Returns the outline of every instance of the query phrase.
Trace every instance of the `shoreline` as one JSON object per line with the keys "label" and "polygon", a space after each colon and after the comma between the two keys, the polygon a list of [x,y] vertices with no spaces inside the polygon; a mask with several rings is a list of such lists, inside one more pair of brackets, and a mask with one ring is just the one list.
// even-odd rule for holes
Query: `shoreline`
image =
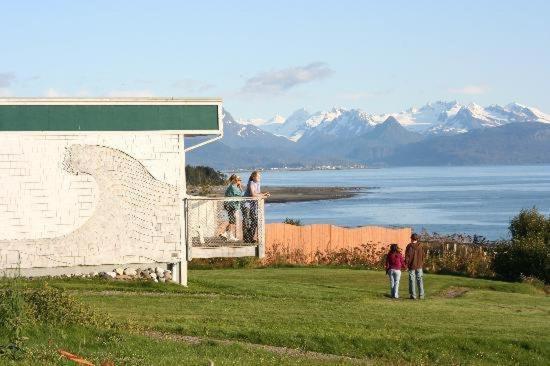
{"label": "shoreline", "polygon": [[[261,188],[263,192],[270,192],[271,196],[266,199],[266,203],[281,203],[304,202],[327,200],[334,200],[351,198],[367,191],[368,187],[282,187],[266,186]],[[211,197],[223,197],[226,186],[214,186],[206,196]],[[198,195],[200,189],[196,187],[189,187],[188,193],[192,195]]]}

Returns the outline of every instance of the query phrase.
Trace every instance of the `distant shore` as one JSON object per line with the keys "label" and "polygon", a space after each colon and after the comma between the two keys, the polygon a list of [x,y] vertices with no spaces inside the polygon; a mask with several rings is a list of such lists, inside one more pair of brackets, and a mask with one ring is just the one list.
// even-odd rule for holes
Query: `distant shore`
{"label": "distant shore", "polygon": [[[324,200],[331,200],[349,198],[353,197],[360,193],[364,192],[368,189],[365,187],[273,187],[265,186],[261,188],[263,192],[270,192],[271,196],[265,201],[268,203],[278,203],[301,202]],[[212,191],[206,196],[215,197],[223,197],[226,186],[217,186],[212,188]],[[187,192],[192,195],[198,195],[199,193],[198,189],[190,188]]]}

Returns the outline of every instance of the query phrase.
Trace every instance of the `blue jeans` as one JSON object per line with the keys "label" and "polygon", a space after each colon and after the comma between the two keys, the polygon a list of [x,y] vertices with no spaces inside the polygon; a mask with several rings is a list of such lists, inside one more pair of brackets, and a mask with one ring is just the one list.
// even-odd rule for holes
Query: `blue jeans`
{"label": "blue jeans", "polygon": [[416,286],[418,286],[419,294],[419,298],[424,298],[423,274],[423,269],[419,269],[411,270],[413,269],[409,270],[409,294],[411,298],[416,298]]}
{"label": "blue jeans", "polygon": [[390,293],[392,298],[399,298],[399,284],[401,275],[401,271],[400,270],[390,269],[389,271],[390,285]]}

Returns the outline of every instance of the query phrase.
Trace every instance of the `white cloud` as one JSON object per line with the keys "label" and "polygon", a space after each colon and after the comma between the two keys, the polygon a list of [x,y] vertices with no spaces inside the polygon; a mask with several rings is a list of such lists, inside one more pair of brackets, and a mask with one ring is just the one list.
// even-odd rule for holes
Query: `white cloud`
{"label": "white cloud", "polygon": [[213,88],[214,85],[198,80],[186,78],[174,81],[172,84],[172,87],[182,89],[187,92],[204,92]]}
{"label": "white cloud", "polygon": [[453,88],[449,89],[449,92],[457,94],[474,95],[478,95],[486,93],[489,89],[485,86],[481,85],[469,85],[461,88]]}
{"label": "white cloud", "polygon": [[0,88],[6,88],[10,86],[15,80],[16,78],[14,73],[10,72],[3,72],[5,73],[0,73]]}
{"label": "white cloud", "polygon": [[154,97],[154,95],[151,91],[147,90],[113,90],[107,93],[108,98],[109,97]]}
{"label": "white cloud", "polygon": [[326,63],[320,62],[315,62],[304,66],[300,66],[277,70],[273,70],[260,73],[255,76],[248,79],[242,89],[242,92],[249,93],[281,93],[290,89],[298,85],[325,78],[331,75],[333,72]]}

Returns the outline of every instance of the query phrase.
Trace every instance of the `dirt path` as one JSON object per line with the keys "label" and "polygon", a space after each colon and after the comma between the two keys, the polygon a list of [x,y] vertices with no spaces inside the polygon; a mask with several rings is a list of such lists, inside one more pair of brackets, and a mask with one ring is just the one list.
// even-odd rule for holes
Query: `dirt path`
{"label": "dirt path", "polygon": [[232,345],[236,344],[251,349],[268,351],[282,356],[303,357],[315,360],[338,362],[355,365],[372,365],[373,363],[369,360],[331,354],[310,351],[306,351],[298,349],[283,347],[230,340],[224,340],[209,338],[192,336],[188,336],[169,333],[165,333],[156,331],[145,331],[143,334],[155,339],[164,340],[168,340],[182,342],[194,345],[204,342],[212,342],[224,345]]}

